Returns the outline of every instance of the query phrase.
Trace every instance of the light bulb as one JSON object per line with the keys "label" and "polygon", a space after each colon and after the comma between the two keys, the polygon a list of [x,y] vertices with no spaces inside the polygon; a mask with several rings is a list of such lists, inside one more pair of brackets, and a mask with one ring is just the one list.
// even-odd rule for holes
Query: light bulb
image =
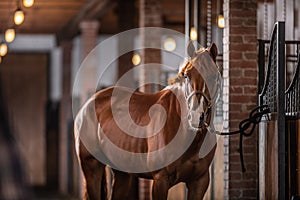
{"label": "light bulb", "polygon": [[220,14],[219,16],[218,14],[218,18],[217,23],[219,28],[224,28],[225,27],[225,23],[224,16]]}
{"label": "light bulb", "polygon": [[195,28],[193,26],[190,31],[190,39],[194,41],[198,40],[197,39],[197,32]]}
{"label": "light bulb", "polygon": [[175,50],[176,46],[176,43],[174,39],[172,38],[167,38],[164,42],[164,49],[168,51],[172,51]]}
{"label": "light bulb", "polygon": [[134,53],[133,58],[132,56],[132,61],[133,65],[137,66],[138,65],[141,63],[141,58],[139,54],[138,53]]}
{"label": "light bulb", "polygon": [[25,8],[26,7],[28,8],[32,6],[33,6],[34,2],[34,0],[23,0],[23,4]]}
{"label": "light bulb", "polygon": [[2,57],[6,55],[8,50],[7,44],[5,43],[1,43],[0,46],[0,56]]}
{"label": "light bulb", "polygon": [[13,41],[15,38],[15,30],[12,28],[8,29],[5,31],[5,41],[9,43]]}
{"label": "light bulb", "polygon": [[24,19],[25,15],[24,17],[24,13],[21,9],[17,9],[14,14],[14,21],[16,25],[19,25],[23,23]]}

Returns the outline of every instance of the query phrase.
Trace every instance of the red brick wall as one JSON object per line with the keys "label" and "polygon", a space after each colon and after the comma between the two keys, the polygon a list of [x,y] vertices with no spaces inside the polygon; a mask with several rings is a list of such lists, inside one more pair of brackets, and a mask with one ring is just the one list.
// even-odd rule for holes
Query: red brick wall
{"label": "red brick wall", "polygon": [[[237,129],[240,121],[248,117],[249,113],[257,104],[257,37],[256,12],[257,4],[256,0],[224,0],[224,13],[225,19],[224,40],[224,102],[226,103],[224,107],[225,113],[224,117],[227,121],[227,130],[232,131]],[[231,136],[226,138],[224,143],[225,149],[225,196],[230,199],[256,199],[258,192],[257,186],[258,180],[257,151],[258,147],[257,142],[257,133],[252,136],[244,139],[244,159],[247,172],[242,173],[238,151],[239,145],[239,136]]]}
{"label": "red brick wall", "polygon": [[[163,27],[162,12],[162,2],[159,0],[140,0],[139,15],[139,27],[159,27],[157,28]],[[161,33],[159,29],[157,29],[154,31],[144,31],[142,28],[140,31],[141,44],[147,46],[151,46],[160,47],[161,39]],[[152,81],[156,78],[160,78],[160,67],[156,65],[147,65],[147,67],[142,67],[140,73],[140,84],[143,84],[147,82]],[[140,51],[142,59],[142,64],[149,64],[153,63],[156,64],[161,64],[161,49],[151,49],[147,48]],[[160,88],[156,85],[146,85],[143,87],[141,87],[141,90],[147,93],[152,93],[158,90]]]}

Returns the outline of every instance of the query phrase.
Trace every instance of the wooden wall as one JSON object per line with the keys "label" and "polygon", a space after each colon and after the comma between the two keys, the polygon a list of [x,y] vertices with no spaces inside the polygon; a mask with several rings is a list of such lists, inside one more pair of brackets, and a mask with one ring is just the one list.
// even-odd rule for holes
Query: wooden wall
{"label": "wooden wall", "polygon": [[9,115],[9,120],[12,124],[13,131],[17,143],[20,149],[23,159],[24,166],[30,185],[40,186],[46,184],[46,157],[45,134],[46,128],[45,124],[47,93],[47,81],[48,59],[48,54],[42,53],[9,53],[0,65],[0,70],[2,90],[5,101],[7,102]]}

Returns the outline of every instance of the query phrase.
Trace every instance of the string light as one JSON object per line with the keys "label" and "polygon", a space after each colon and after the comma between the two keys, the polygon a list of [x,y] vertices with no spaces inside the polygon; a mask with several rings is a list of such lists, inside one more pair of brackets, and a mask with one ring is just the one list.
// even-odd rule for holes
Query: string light
{"label": "string light", "polygon": [[139,54],[138,53],[134,53],[133,58],[132,56],[132,61],[133,65],[137,66],[138,65],[141,63],[141,58]]}
{"label": "string light", "polygon": [[33,6],[34,2],[34,0],[23,0],[23,4],[25,8],[26,6],[28,8]]}
{"label": "string light", "polygon": [[196,31],[195,27],[192,27],[190,31],[190,38],[192,41],[196,41],[198,37],[197,31]]}
{"label": "string light", "polygon": [[220,15],[218,15],[217,23],[219,28],[224,28],[225,26],[225,22],[224,17],[221,13]]}
{"label": "string light", "polygon": [[8,44],[9,43],[13,41],[14,41],[15,37],[15,30],[12,28],[8,29],[5,31],[5,40]]}
{"label": "string light", "polygon": [[168,51],[174,51],[176,47],[176,43],[174,39],[172,38],[167,38],[164,42],[164,49]]}
{"label": "string light", "polygon": [[[5,37],[5,42],[1,42],[0,45],[0,64],[2,60],[2,57],[6,55],[8,51],[8,48],[7,43],[10,43],[14,41],[15,37],[15,29],[13,28],[8,28],[5,32],[4,39]],[[20,4],[21,0],[17,0],[17,9],[14,13],[13,19],[15,24],[17,25],[21,25],[24,21],[25,17],[25,15],[21,8],[19,7],[21,6]],[[28,8],[33,6],[34,2],[34,0],[22,0],[23,4],[24,7]]]}
{"label": "string light", "polygon": [[7,54],[8,48],[6,43],[2,42],[0,45],[0,56],[3,57]]}
{"label": "string light", "polygon": [[19,8],[15,11],[14,16],[14,23],[17,25],[19,25],[23,23],[25,16],[24,17],[24,12]]}

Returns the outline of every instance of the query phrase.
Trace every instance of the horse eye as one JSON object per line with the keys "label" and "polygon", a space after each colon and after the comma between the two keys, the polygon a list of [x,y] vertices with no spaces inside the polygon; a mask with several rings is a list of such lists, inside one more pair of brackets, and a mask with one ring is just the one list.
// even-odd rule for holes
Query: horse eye
{"label": "horse eye", "polygon": [[191,79],[191,74],[189,73],[185,75],[188,77],[186,78]]}

